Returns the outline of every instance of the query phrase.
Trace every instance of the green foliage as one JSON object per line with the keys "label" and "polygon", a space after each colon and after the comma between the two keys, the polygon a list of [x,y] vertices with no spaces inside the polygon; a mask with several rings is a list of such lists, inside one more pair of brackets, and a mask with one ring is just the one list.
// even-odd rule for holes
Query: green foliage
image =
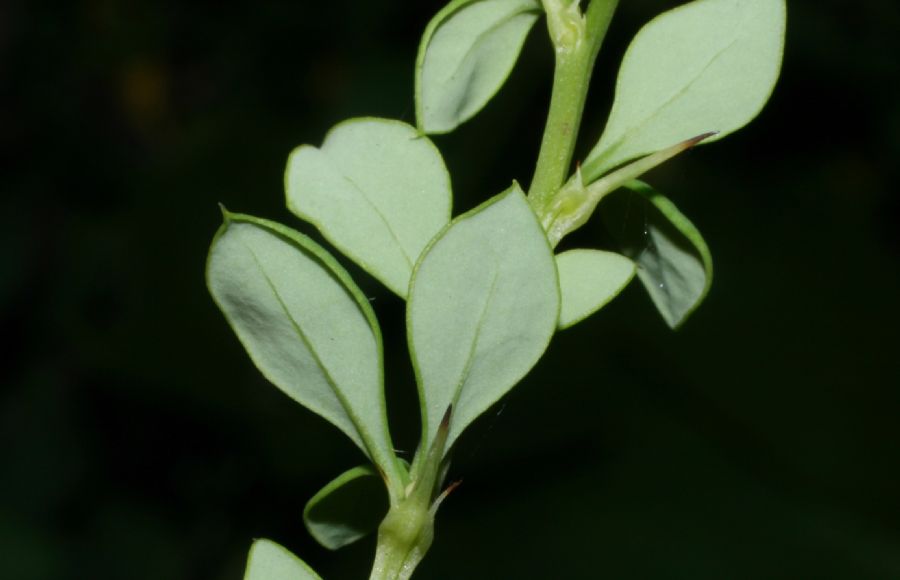
{"label": "green foliage", "polygon": [[635,181],[627,185],[633,193],[625,192],[610,197],[603,205],[602,211],[612,233],[620,243],[623,253],[637,263],[637,274],[663,318],[673,328],[678,328],[699,305],[708,292],[712,281],[712,259],[707,246],[698,230],[676,207],[672,202],[643,182]]}
{"label": "green foliage", "polygon": [[[274,222],[228,212],[210,250],[207,273],[210,292],[257,367],[277,388],[343,430],[374,464],[351,469],[330,482],[307,503],[303,516],[310,533],[327,548],[338,549],[379,528],[373,579],[408,579],[432,543],[435,512],[453,486],[442,489],[454,441],[473,421],[520,381],[544,354],[555,331],[577,324],[606,305],[637,275],[668,325],[677,329],[704,299],[712,279],[712,257],[698,230],[668,199],[635,178],[704,140],[722,137],[752,120],[768,98],[779,73],[785,24],[784,0],[696,0],[660,16],[641,30],[624,57],[608,128],[579,171],[566,180],[593,64],[617,0],[593,0],[584,14],[578,1],[543,0],[557,61],[553,98],[534,180],[541,185],[527,198],[518,184],[452,220],[450,180],[438,150],[424,134],[449,132],[482,109],[504,83],[541,8],[535,0],[454,0],[434,18],[424,33],[416,65],[417,129],[397,121],[366,118],[342,122],[328,134],[321,147],[300,146],[290,155],[285,177],[287,204],[292,212],[315,227],[336,248],[406,301],[407,340],[418,387],[422,427],[418,449],[410,468],[396,456],[388,429],[384,395],[381,333],[369,302],[332,255],[304,235]],[[247,578],[315,577],[309,569],[277,544],[260,540],[252,549]],[[554,256],[553,249],[569,233],[588,223],[599,204],[604,222],[623,255],[596,249],[569,250]]]}
{"label": "green foliage", "polygon": [[350,437],[383,471],[399,479],[386,419],[382,374],[382,342],[379,328],[368,302],[346,272],[325,250],[303,235],[281,225],[249,216],[224,212],[225,221],[211,244],[207,268],[207,282],[211,293],[253,361],[267,379],[292,398],[328,420]]}
{"label": "green foliage", "polygon": [[370,118],[345,121],[331,131],[320,149],[305,145],[297,148],[290,156],[285,177],[287,205],[297,216],[315,225],[332,244],[401,297],[405,297],[413,267],[424,246],[449,222],[452,202],[450,179],[439,152],[427,138],[420,137],[414,128],[396,121]]}
{"label": "green foliage", "polygon": [[261,539],[254,542],[249,553],[247,563],[244,580],[322,580],[311,568],[289,551],[280,545],[270,540]]}
{"label": "green foliage", "polygon": [[448,448],[466,426],[521,379],[537,361],[547,346],[557,324],[559,305],[559,295],[554,259],[545,235],[519,187],[515,186],[454,221],[423,255],[412,280],[407,317],[408,337],[423,406],[423,446],[428,446],[433,439],[441,417],[453,405]]}
{"label": "green foliage", "polygon": [[304,509],[303,518],[308,531],[319,543],[328,548],[334,550],[354,542],[374,531],[388,511],[388,501],[381,478],[370,465],[362,465],[346,471],[325,486],[311,498]]}
{"label": "green foliage", "polygon": [[455,0],[438,13],[427,27],[420,45],[416,66],[416,106],[418,126],[422,132],[432,134],[449,132],[478,113],[497,92],[510,74],[528,34],[539,15],[540,3],[536,0]]}
{"label": "green foliage", "polygon": [[717,140],[742,127],[755,117],[769,98],[779,74],[784,43],[786,13],[785,0],[696,0],[660,15],[639,31],[626,53],[618,77],[615,100],[603,135],[582,166],[586,181],[590,182],[622,162],[660,150],[705,132],[717,131]]}
{"label": "green foliage", "polygon": [[586,224],[602,199],[610,193],[626,185],[650,170],[715,134],[707,133],[695,137],[634,161],[586,185],[581,170],[577,171],[557,192],[552,201],[541,208],[542,222],[550,242],[554,247],[568,234]]}
{"label": "green foliage", "polygon": [[617,253],[588,249],[579,249],[559,253],[556,258],[561,294],[561,309],[559,319],[559,329],[568,328],[583,320],[603,307],[623,290],[635,275],[635,263]]}

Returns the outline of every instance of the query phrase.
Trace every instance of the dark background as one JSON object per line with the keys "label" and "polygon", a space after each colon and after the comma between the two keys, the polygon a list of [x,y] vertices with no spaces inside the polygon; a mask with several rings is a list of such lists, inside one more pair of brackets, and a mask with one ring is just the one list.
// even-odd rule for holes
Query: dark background
{"label": "dark background", "polygon": [[[300,522],[303,503],[323,484],[362,457],[336,430],[266,384],[244,353],[203,286],[206,248],[220,221],[217,203],[309,230],[283,208],[282,173],[288,151],[300,143],[319,143],[330,125],[350,116],[375,115],[413,121],[412,72],[418,36],[442,2],[195,2],[135,0],[0,3],[0,209],[4,218],[0,233],[0,577],[7,579],[240,579],[251,537],[271,537],[293,550],[328,578],[365,578],[375,545],[373,539],[331,554],[311,541]],[[750,127],[717,144],[697,149],[648,176],[703,230],[716,262],[716,279],[707,301],[680,332],[669,332],[637,284],[589,321],[559,335],[535,371],[459,442],[451,477],[465,480],[439,513],[436,544],[417,575],[422,578],[900,579],[900,398],[897,158],[900,153],[900,5],[894,0],[792,2],[784,74],[767,109]],[[509,84],[476,120],[437,142],[453,174],[457,212],[473,206],[517,179],[528,183],[542,130],[552,64],[543,24],[538,25]],[[396,442],[409,451],[416,444],[417,414],[401,322],[403,305],[358,270],[352,272],[374,303],[387,336],[387,375]],[[601,132],[620,55],[638,26],[676,1],[623,1],[598,67],[583,130],[582,156]],[[592,223],[571,244],[592,244],[599,226]]]}

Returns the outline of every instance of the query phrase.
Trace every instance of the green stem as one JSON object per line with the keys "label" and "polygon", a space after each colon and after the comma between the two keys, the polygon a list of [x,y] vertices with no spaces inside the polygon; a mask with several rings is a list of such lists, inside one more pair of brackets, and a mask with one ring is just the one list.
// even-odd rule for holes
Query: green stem
{"label": "green stem", "polygon": [[406,490],[405,496],[397,503],[392,502],[389,512],[379,527],[376,554],[370,580],[408,580],[430,547],[433,540],[435,514],[443,499],[453,486],[435,498],[436,491],[441,482],[445,447],[449,431],[452,406],[446,411],[429,450],[420,448],[414,461],[414,468],[411,473],[412,481]]}
{"label": "green stem", "polygon": [[582,174],[580,170],[570,179],[544,207],[540,219],[552,248],[556,246],[564,236],[585,224],[595,210],[599,202],[608,194],[675,156],[716,134],[714,131],[697,136],[632,162],[586,185],[584,184]]}
{"label": "green stem", "polygon": [[379,528],[375,560],[369,580],[408,580],[430,547],[433,539],[434,515],[429,506],[413,499],[392,507]]}
{"label": "green stem", "polygon": [[556,53],[556,60],[550,108],[535,173],[529,193],[530,202],[539,215],[568,177],[585,102],[595,61],[619,0],[592,0],[585,15],[581,16],[577,0],[542,0],[548,19],[548,25]]}

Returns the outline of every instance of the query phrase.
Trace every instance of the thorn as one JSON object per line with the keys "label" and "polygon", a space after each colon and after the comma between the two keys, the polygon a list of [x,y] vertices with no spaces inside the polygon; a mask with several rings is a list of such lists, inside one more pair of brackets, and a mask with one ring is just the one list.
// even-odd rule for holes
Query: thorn
{"label": "thorn", "polygon": [[429,501],[438,484],[437,480],[444,455],[445,445],[449,435],[450,420],[453,406],[451,403],[445,413],[428,451],[414,476],[415,484],[407,495],[419,494],[426,495]]}
{"label": "thorn", "polygon": [[451,403],[446,410],[439,427],[439,429],[443,430],[447,430],[449,427],[450,420],[452,412],[453,405]]}
{"label": "thorn", "polygon": [[682,144],[686,150],[714,136],[719,134],[719,131],[710,131],[687,140],[682,143]]}
{"label": "thorn", "polygon": [[461,479],[453,482],[435,499],[429,511],[433,517],[440,506],[447,497],[456,489],[461,485],[463,480]]}
{"label": "thorn", "polygon": [[446,497],[448,496],[463,483],[463,479],[459,479],[449,484],[447,488],[442,492],[441,497]]}
{"label": "thorn", "polygon": [[575,178],[577,181],[577,186],[580,190],[584,188],[584,182],[580,162],[576,164]]}

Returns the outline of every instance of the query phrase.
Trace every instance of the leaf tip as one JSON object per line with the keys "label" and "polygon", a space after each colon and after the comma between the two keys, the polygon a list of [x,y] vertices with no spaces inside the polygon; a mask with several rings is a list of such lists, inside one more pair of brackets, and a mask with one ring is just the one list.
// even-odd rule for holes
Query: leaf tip
{"label": "leaf tip", "polygon": [[232,213],[227,210],[223,203],[219,202],[218,205],[219,209],[222,214],[223,220],[226,224],[230,222],[232,217]]}

